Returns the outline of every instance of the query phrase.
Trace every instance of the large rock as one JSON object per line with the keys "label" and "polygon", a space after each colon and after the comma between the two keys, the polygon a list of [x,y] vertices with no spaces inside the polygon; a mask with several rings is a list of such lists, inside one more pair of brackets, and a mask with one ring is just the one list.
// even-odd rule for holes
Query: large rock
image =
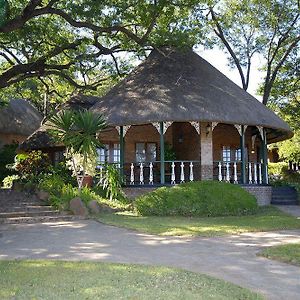
{"label": "large rock", "polygon": [[49,193],[45,191],[39,190],[39,192],[38,190],[36,194],[38,198],[38,199],[43,201],[46,202],[49,200],[50,195]]}
{"label": "large rock", "polygon": [[100,213],[101,209],[97,201],[95,200],[93,200],[88,203],[88,207],[90,211],[92,214],[96,214]]}
{"label": "large rock", "polygon": [[74,198],[70,201],[70,208],[71,212],[75,215],[81,216],[85,216],[84,217],[88,215],[88,210],[81,199],[78,197]]}

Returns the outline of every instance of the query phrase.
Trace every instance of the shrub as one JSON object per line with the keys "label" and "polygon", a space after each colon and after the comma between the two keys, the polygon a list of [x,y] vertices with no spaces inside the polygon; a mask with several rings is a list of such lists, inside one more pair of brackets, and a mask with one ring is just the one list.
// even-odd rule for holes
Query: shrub
{"label": "shrub", "polygon": [[64,181],[62,177],[60,175],[52,174],[54,175],[50,174],[49,175],[45,175],[41,178],[39,183],[38,186],[39,189],[42,190],[49,192],[51,194],[58,196],[61,194],[62,189],[64,185]]}
{"label": "shrub", "polygon": [[10,164],[14,163],[14,159],[16,154],[16,150],[18,146],[17,144],[13,144],[9,145],[4,145],[2,149],[0,151],[0,183],[6,177],[15,173],[13,170],[7,168],[6,166],[9,164]]}
{"label": "shrub", "polygon": [[222,183],[215,181],[202,181],[200,182],[193,182],[181,184],[173,187],[162,187],[152,192],[142,196],[135,201],[135,209],[142,215],[147,215],[168,216],[172,215],[191,216],[214,216],[243,215],[252,214],[257,211],[257,205],[255,197],[250,194],[239,186],[227,183]]}
{"label": "shrub", "polygon": [[3,180],[3,187],[6,188],[12,188],[13,184],[13,182],[19,180],[19,176],[17,175],[9,175],[11,176],[6,176]]}
{"label": "shrub", "polygon": [[104,170],[102,172],[102,180],[97,184],[103,187],[103,188],[106,192],[106,198],[108,198],[111,200],[116,199],[120,199],[124,198],[124,196],[121,187],[121,181],[119,169],[116,166],[108,164],[104,166]]}

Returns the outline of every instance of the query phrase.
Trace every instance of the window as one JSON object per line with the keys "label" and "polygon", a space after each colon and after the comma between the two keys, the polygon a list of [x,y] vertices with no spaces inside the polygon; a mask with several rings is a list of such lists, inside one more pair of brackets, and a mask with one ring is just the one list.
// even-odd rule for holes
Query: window
{"label": "window", "polygon": [[231,160],[231,151],[229,146],[223,146],[222,153],[222,161],[225,162],[230,162]]}
{"label": "window", "polygon": [[147,143],[147,147],[146,156],[147,161],[152,161],[152,162],[156,160],[156,144],[154,143]]}
{"label": "window", "polygon": [[241,149],[236,149],[235,152],[235,161],[241,161],[241,157],[242,159],[241,154]]}
{"label": "window", "polygon": [[120,144],[118,143],[114,143],[113,146],[113,162],[115,163],[119,163],[120,161]]}
{"label": "window", "polygon": [[145,143],[136,143],[136,162],[142,162],[146,161],[146,156]]}
{"label": "window", "polygon": [[108,162],[109,162],[109,144],[105,144],[104,143],[103,148],[101,148],[97,149],[98,159],[99,163],[102,164]]}
{"label": "window", "polygon": [[156,159],[156,143],[136,143],[136,162],[155,161]]}

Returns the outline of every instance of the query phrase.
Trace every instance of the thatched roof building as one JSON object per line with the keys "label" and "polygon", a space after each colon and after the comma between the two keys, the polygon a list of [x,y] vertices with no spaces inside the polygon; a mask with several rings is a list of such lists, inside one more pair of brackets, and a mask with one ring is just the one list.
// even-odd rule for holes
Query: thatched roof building
{"label": "thatched roof building", "polygon": [[[45,124],[36,130],[28,137],[28,139],[23,142],[19,147],[19,149],[25,151],[29,150],[46,149],[57,146],[55,142],[51,136],[47,133]],[[62,110],[76,110],[76,111],[80,110],[89,109],[96,103],[97,99],[89,97],[88,98],[80,97],[72,97],[66,102],[58,106],[56,110],[58,112]]]}
{"label": "thatched roof building", "polygon": [[[268,142],[276,141],[285,139],[292,136],[291,128],[272,111],[234,83],[223,74],[198,55],[191,50],[175,50],[171,48],[165,48],[160,50],[153,50],[147,59],[122,81],[101,98],[94,97],[97,103],[90,109],[95,113],[104,115],[107,119],[109,124],[114,126],[127,125],[132,125],[166,121],[180,122],[189,121],[203,121],[245,125],[262,126],[268,129]],[[81,95],[80,99],[91,99],[92,97]]]}
{"label": "thatched roof building", "polygon": [[28,136],[38,128],[39,128],[42,119],[41,115],[36,108],[31,105],[28,101],[21,99],[14,99],[9,102],[8,106],[1,109],[0,112],[0,133],[7,134],[11,134],[24,136]]}

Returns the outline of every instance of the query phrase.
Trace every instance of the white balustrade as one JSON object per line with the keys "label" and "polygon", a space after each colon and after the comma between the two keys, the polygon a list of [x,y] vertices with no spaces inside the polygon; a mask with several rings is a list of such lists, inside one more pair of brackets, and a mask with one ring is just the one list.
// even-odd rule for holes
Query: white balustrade
{"label": "white balustrade", "polygon": [[153,185],[153,166],[152,162],[150,162],[149,167],[149,184],[152,185]]}
{"label": "white balustrade", "polygon": [[218,164],[218,180],[221,181],[222,181],[222,165],[220,161]]}
{"label": "white balustrade", "polygon": [[143,163],[140,163],[140,185],[143,185],[144,183],[144,174],[143,167]]}
{"label": "white balustrade", "polygon": [[175,170],[175,164],[176,163],[172,162],[171,167],[171,184],[175,184],[176,183]]}
{"label": "white balustrade", "polygon": [[184,183],[185,181],[184,167],[184,163],[182,161],[180,167],[181,168],[180,181],[180,183]]}
{"label": "white balustrade", "polygon": [[226,182],[230,182],[230,170],[229,163],[226,163]]}
{"label": "white balustrade", "polygon": [[134,165],[132,162],[130,168],[131,169],[130,176],[130,185],[134,185]]}
{"label": "white balustrade", "polygon": [[237,164],[238,163],[234,162],[234,184],[238,184],[237,169]]}
{"label": "white balustrade", "polygon": [[248,170],[249,180],[249,184],[250,184],[254,183],[252,181],[252,165],[250,162],[248,165]]}
{"label": "white balustrade", "polygon": [[193,168],[193,164],[194,163],[190,162],[190,174],[189,179],[191,182],[194,181]]}
{"label": "white balustrade", "polygon": [[257,176],[257,164],[255,163],[253,164],[254,172],[254,184],[257,184],[258,183]]}
{"label": "white balustrade", "polygon": [[258,164],[259,170],[259,184],[262,184],[262,168],[261,163]]}

